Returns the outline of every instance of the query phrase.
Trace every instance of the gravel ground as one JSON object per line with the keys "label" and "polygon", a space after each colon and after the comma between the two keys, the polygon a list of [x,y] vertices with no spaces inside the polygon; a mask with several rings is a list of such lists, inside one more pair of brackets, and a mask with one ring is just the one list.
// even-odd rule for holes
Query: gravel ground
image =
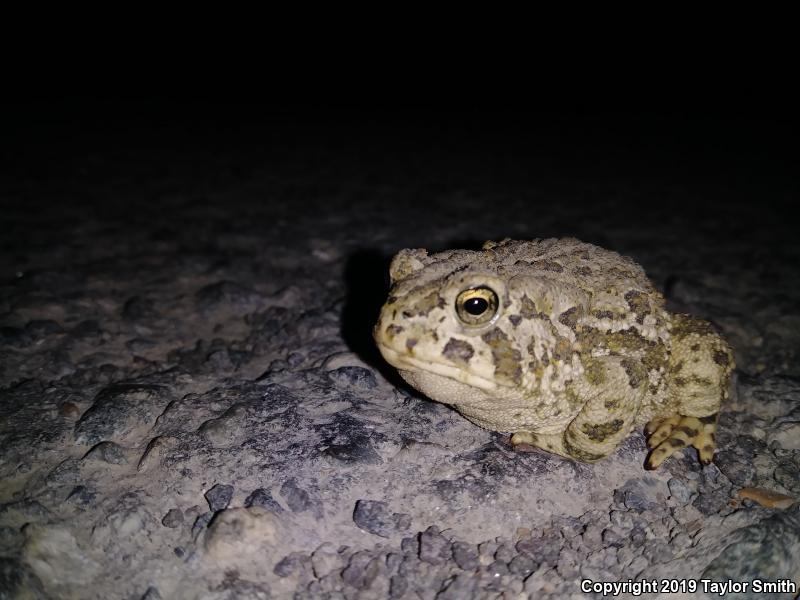
{"label": "gravel ground", "polygon": [[[800,581],[800,514],[797,503],[783,508],[739,497],[740,489],[758,488],[800,498],[800,243],[787,208],[798,199],[790,156],[769,124],[663,118],[491,115],[317,113],[258,117],[223,107],[131,113],[117,106],[70,121],[68,110],[31,129],[22,124],[3,144],[0,241],[0,598],[74,599],[451,598],[584,598],[580,583],[679,579]],[[711,320],[732,343],[737,363],[734,399],[722,408],[715,463],[702,469],[693,450],[648,473],[642,432],[634,433],[613,456],[590,466],[540,452],[513,452],[506,436],[479,429],[448,408],[416,394],[379,358],[370,331],[387,290],[388,260],[401,247],[472,247],[486,239],[573,236],[634,257],[667,296],[670,306]],[[751,590],[736,597],[766,597]]]}

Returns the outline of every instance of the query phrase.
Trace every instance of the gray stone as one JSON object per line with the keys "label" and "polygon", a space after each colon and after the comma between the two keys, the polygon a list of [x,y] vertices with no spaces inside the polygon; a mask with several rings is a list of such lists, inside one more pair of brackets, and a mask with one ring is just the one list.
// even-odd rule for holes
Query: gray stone
{"label": "gray stone", "polygon": [[480,564],[478,551],[475,545],[459,541],[457,541],[452,544],[452,552],[453,558],[458,566],[464,570],[476,570]]}
{"label": "gray stone", "polygon": [[718,513],[722,509],[728,504],[728,496],[721,490],[717,489],[715,490],[708,490],[701,492],[692,504],[699,512],[706,516]]}
{"label": "gray stone", "polygon": [[283,508],[273,497],[270,491],[262,488],[256,488],[245,500],[244,505],[247,509],[252,506],[258,506],[272,511],[273,512],[278,513],[283,512]]}
{"label": "gray stone", "polygon": [[141,597],[141,600],[163,600],[161,595],[156,587],[150,586],[146,591]]}
{"label": "gray stone", "polygon": [[356,503],[353,516],[354,521],[358,527],[373,534],[388,538],[394,534],[400,532],[407,530],[410,526],[410,521],[407,515],[396,513],[392,513],[385,502],[366,500],[358,500]]}
{"label": "gray stone", "polygon": [[629,479],[622,487],[615,490],[614,495],[615,502],[637,512],[641,512],[657,508],[661,502],[657,496],[658,488],[658,481],[651,477],[645,476],[645,477]]}
{"label": "gray stone", "polygon": [[510,572],[519,577],[524,578],[534,571],[538,566],[528,554],[519,554],[511,560],[508,566]]}
{"label": "gray stone", "polygon": [[207,512],[197,517],[194,522],[192,528],[192,536],[197,537],[210,523],[214,516],[214,512]]}
{"label": "gray stone", "polygon": [[176,508],[171,508],[165,515],[162,519],[162,525],[169,528],[176,528],[183,524],[184,520],[184,515],[181,510]]}
{"label": "gray stone", "polygon": [[380,558],[373,556],[369,551],[359,551],[352,555],[347,567],[342,572],[342,579],[349,585],[358,589],[363,589],[368,587],[382,571]]}
{"label": "gray stone", "polygon": [[282,486],[280,492],[290,510],[297,513],[306,511],[313,505],[308,492],[298,486],[294,479],[288,479]]}
{"label": "gray stone", "polygon": [[683,505],[688,504],[691,498],[692,494],[691,490],[680,479],[674,478],[669,479],[667,483],[670,494],[677,502]]}
{"label": "gray stone", "polygon": [[393,575],[390,580],[390,598],[399,598],[403,596],[409,588],[408,580],[404,577],[399,575]]}
{"label": "gray stone", "polygon": [[329,372],[328,375],[336,382],[343,385],[359,387],[368,390],[376,388],[378,384],[372,371],[362,367],[354,366],[343,366]]}
{"label": "gray stone", "polygon": [[234,490],[233,486],[224,484],[215,484],[212,488],[207,491],[204,495],[212,512],[216,512],[224,509],[228,507],[232,498]]}
{"label": "gray stone", "polygon": [[299,573],[304,570],[311,569],[311,560],[310,556],[301,552],[294,552],[280,559],[273,569],[273,572],[280,577],[285,578]]}
{"label": "gray stone", "polygon": [[161,385],[142,383],[118,383],[107,387],[100,391],[94,400],[92,405],[81,417],[75,426],[75,442],[80,445],[94,445],[102,441],[123,439],[139,426],[152,424],[171,399],[169,390]]}
{"label": "gray stone", "polygon": [[423,561],[435,565],[443,563],[452,555],[450,547],[450,542],[445,537],[441,535],[438,528],[434,526],[431,526],[419,535],[419,558]]}
{"label": "gray stone", "polygon": [[111,464],[122,465],[129,463],[122,447],[113,442],[105,441],[97,444],[88,451],[84,456],[82,460],[97,460]]}
{"label": "gray stone", "polygon": [[479,578],[477,574],[465,573],[458,573],[450,581],[446,583],[444,588],[436,595],[436,600],[459,600],[476,597],[479,589]]}
{"label": "gray stone", "polygon": [[765,518],[753,525],[741,528],[726,536],[724,549],[711,562],[702,573],[703,578],[707,578],[717,581],[751,581],[758,578],[764,581],[776,581],[796,572],[797,567],[800,563],[800,508],[796,505],[793,509],[779,512]]}

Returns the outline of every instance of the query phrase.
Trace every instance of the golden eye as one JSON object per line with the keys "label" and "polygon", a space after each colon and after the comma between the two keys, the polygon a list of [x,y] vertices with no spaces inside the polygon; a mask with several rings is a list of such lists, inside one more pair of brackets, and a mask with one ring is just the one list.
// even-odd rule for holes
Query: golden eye
{"label": "golden eye", "polygon": [[488,287],[478,287],[462,291],[457,297],[455,307],[458,318],[466,325],[481,325],[490,321],[496,315],[499,305],[498,295]]}

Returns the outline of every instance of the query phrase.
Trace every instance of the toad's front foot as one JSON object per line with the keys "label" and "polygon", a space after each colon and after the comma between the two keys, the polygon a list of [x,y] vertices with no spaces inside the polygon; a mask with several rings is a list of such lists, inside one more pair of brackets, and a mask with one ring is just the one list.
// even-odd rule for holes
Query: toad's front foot
{"label": "toad's front foot", "polygon": [[680,454],[685,447],[692,446],[698,450],[700,462],[705,465],[711,464],[715,449],[715,433],[717,418],[717,413],[704,417],[692,417],[681,415],[654,418],[646,425],[645,432],[648,437],[647,444],[651,452],[645,464],[646,469],[657,469],[668,457]]}

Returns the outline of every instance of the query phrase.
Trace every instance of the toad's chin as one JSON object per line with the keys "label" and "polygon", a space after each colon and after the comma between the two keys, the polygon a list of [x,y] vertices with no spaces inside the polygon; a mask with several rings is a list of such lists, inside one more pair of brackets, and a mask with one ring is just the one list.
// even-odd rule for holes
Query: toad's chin
{"label": "toad's chin", "polygon": [[498,391],[497,383],[466,371],[454,365],[430,361],[400,353],[382,344],[378,346],[385,359],[398,370],[403,379],[415,388],[434,400],[445,403],[469,406],[484,404],[489,393]]}

